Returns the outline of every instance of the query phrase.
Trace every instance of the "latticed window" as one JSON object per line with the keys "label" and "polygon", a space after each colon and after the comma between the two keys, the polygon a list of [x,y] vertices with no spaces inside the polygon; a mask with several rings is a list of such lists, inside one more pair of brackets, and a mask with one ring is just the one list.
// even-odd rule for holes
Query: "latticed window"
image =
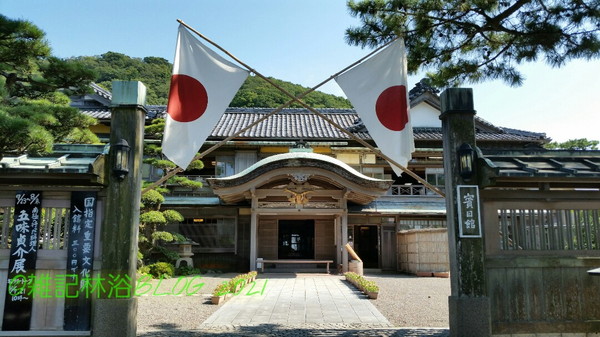
{"label": "latticed window", "polygon": [[236,219],[233,217],[220,217],[216,218],[196,218],[186,219],[185,222],[180,224],[180,233],[200,245],[194,246],[193,250],[197,252],[209,252],[213,253],[222,252],[236,252]]}
{"label": "latticed window", "polygon": [[402,230],[417,229],[440,228],[446,228],[446,219],[400,219],[398,222],[398,229]]}
{"label": "latticed window", "polygon": [[500,246],[502,250],[600,250],[600,210],[595,209],[498,209],[499,217]]}

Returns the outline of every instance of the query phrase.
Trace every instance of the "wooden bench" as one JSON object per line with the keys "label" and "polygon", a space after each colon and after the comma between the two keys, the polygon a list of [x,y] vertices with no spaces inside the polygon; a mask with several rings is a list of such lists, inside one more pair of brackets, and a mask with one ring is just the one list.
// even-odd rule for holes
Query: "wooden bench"
{"label": "wooden bench", "polygon": [[305,260],[289,259],[291,260],[283,259],[275,259],[277,260],[269,259],[265,259],[257,258],[257,266],[259,263],[261,264],[260,269],[261,272],[264,272],[265,266],[266,263],[277,264],[326,264],[326,270],[329,275],[329,265],[335,261],[331,260]]}

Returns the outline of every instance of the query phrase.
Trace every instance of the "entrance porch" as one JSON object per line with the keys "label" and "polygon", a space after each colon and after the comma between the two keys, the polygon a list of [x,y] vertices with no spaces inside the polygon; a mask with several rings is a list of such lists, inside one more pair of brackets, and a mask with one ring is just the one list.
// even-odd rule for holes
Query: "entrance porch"
{"label": "entrance porch", "polygon": [[[292,152],[266,158],[236,175],[225,178],[208,179],[215,194],[227,204],[251,203],[251,208],[249,270],[257,270],[256,259],[288,261],[296,259],[308,262],[305,266],[293,263],[277,264],[277,268],[288,268],[294,271],[302,267],[311,267],[310,261],[318,262],[331,260],[336,267],[341,266],[342,271],[348,271],[348,253],[343,247],[349,242],[348,225],[348,204],[366,205],[386,193],[392,182],[387,180],[374,179],[363,175],[341,161],[328,156],[306,152]],[[377,245],[369,247],[377,253]]]}

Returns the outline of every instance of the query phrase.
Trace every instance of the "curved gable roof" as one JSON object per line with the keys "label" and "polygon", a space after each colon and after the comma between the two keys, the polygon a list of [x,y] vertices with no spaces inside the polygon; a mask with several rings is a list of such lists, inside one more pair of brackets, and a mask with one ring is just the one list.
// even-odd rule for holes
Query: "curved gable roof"
{"label": "curved gable roof", "polygon": [[254,188],[258,188],[277,178],[290,176],[296,173],[304,173],[311,176],[313,181],[335,186],[339,189],[348,189],[348,199],[356,203],[365,204],[386,193],[392,184],[392,180],[382,180],[369,177],[358,172],[351,167],[337,159],[324,155],[307,152],[292,152],[268,157],[256,163],[238,174],[223,178],[212,178],[207,180],[214,192],[227,202],[238,202],[248,197],[248,191]]}

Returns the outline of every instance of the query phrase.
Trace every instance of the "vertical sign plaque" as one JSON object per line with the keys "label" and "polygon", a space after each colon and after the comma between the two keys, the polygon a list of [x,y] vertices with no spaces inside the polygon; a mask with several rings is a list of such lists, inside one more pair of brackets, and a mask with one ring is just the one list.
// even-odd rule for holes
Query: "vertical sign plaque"
{"label": "vertical sign plaque", "polygon": [[35,275],[35,271],[38,245],[39,224],[42,216],[42,193],[38,191],[17,191],[15,197],[13,229],[11,237],[11,244],[9,264],[8,268],[7,291],[5,297],[5,301],[2,330],[12,331],[21,330],[30,330],[30,325],[33,299],[28,290]]}
{"label": "vertical sign plaque", "polygon": [[480,213],[480,206],[478,189],[478,185],[457,185],[458,218],[459,224],[459,236],[465,238],[478,238],[482,237]]}
{"label": "vertical sign plaque", "polygon": [[85,331],[90,329],[91,313],[91,298],[89,298],[89,289],[84,289],[90,285],[89,279],[92,273],[94,253],[94,240],[95,239],[97,192],[71,192],[70,224],[68,231],[67,276],[67,284],[64,317],[64,331]]}

